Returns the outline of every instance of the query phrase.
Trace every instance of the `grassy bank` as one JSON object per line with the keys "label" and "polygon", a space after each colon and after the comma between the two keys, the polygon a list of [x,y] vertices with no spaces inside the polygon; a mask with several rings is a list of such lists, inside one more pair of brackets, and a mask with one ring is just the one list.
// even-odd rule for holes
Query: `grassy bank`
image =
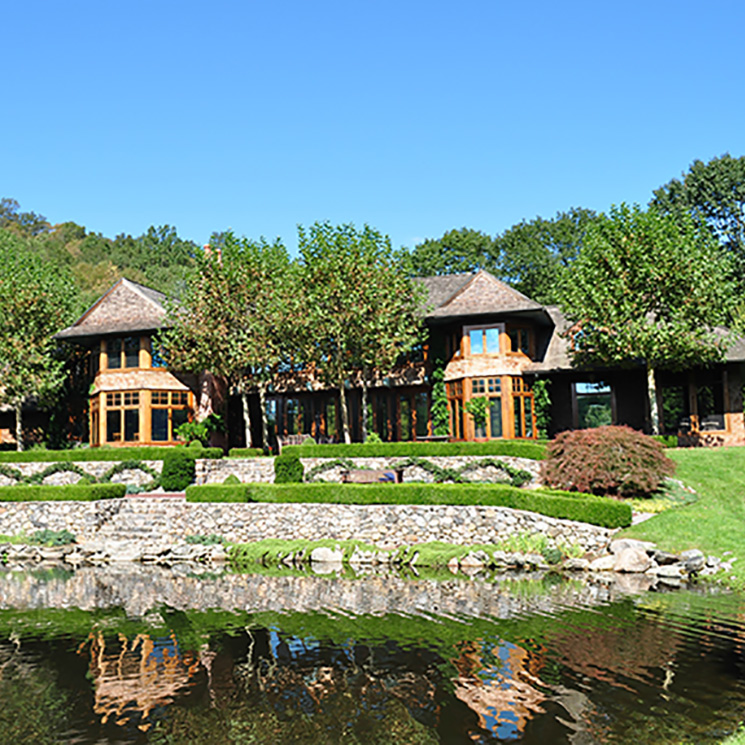
{"label": "grassy bank", "polygon": [[707,448],[672,450],[665,451],[678,464],[675,476],[696,491],[699,499],[694,503],[666,511],[624,532],[624,536],[653,541],[663,549],[677,552],[696,547],[705,553],[725,558],[737,557],[727,583],[740,589],[745,589],[745,447],[731,448]]}

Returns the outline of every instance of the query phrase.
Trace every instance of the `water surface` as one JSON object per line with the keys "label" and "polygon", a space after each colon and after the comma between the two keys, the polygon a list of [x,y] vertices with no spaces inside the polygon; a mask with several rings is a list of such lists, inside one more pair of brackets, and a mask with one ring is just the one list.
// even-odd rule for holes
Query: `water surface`
{"label": "water surface", "polygon": [[745,718],[745,597],[697,588],[652,591],[630,581],[589,583],[557,577],[431,578],[391,576],[319,577],[296,574],[209,574],[186,565],[173,571],[130,567],[0,573],[0,741],[18,743],[500,743],[629,743],[640,744],[717,743]]}

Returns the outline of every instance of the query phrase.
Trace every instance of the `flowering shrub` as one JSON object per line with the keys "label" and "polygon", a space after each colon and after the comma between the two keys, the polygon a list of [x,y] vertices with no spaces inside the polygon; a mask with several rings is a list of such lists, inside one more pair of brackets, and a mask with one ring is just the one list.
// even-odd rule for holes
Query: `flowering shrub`
{"label": "flowering shrub", "polygon": [[563,432],[548,445],[546,458],[541,466],[545,484],[555,488],[604,495],[613,495],[625,497],[648,497],[658,490],[663,479],[674,472],[674,463],[664,454],[662,445],[653,439],[626,426],[604,426],[598,428]]}

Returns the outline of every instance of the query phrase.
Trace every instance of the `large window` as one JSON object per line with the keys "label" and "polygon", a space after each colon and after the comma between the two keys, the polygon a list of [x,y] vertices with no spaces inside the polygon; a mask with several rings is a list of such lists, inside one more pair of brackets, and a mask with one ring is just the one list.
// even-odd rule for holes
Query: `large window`
{"label": "large window", "polygon": [[613,424],[612,392],[610,386],[603,382],[576,382],[574,386],[576,405],[576,425],[578,429],[593,428]]}
{"label": "large window", "polygon": [[525,328],[510,328],[508,332],[508,336],[510,343],[510,352],[515,353],[521,353],[530,356],[531,354],[531,333],[529,329]]}
{"label": "large window", "polygon": [[176,432],[179,426],[188,421],[189,414],[188,401],[188,393],[183,391],[152,391],[151,396],[151,438],[153,442],[165,442],[177,440]]}
{"label": "large window", "polygon": [[140,393],[135,391],[106,393],[106,442],[136,442],[140,440],[140,422],[139,411]]}
{"label": "large window", "polygon": [[513,410],[514,424],[514,436],[517,438],[533,438],[535,434],[533,404],[533,394],[526,382],[520,377],[514,376],[512,380]]}
{"label": "large window", "polygon": [[124,338],[116,338],[107,340],[106,344],[107,364],[107,369],[138,368],[140,364],[140,341],[139,337],[126,337]]}
{"label": "large window", "polygon": [[476,438],[501,438],[503,434],[502,413],[502,383],[500,377],[476,378],[471,381],[471,389],[472,397],[487,397],[486,417],[484,422],[474,422],[474,434]]}
{"label": "large window", "polygon": [[500,353],[500,335],[504,330],[504,324],[493,325],[480,327],[465,327],[464,332],[469,337],[470,351],[470,355],[476,355],[489,354],[494,355]]}

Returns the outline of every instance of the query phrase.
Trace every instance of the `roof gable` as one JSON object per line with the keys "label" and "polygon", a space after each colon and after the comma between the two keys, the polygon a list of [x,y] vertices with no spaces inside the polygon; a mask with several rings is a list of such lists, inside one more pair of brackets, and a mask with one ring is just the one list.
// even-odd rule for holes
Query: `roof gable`
{"label": "roof gable", "polygon": [[[430,318],[440,318],[492,314],[531,310],[540,310],[542,306],[483,270],[471,275],[452,275],[454,281],[448,286],[454,291],[446,298],[444,284],[436,289],[441,291],[438,296],[430,290],[430,300],[440,301],[431,303],[436,306],[426,316]],[[425,285],[431,280],[440,278],[427,278]]]}
{"label": "roof gable", "polygon": [[165,295],[155,290],[123,278],[116,283],[89,308],[73,325],[57,334],[57,338],[72,339],[104,335],[156,330],[162,326],[166,318]]}

